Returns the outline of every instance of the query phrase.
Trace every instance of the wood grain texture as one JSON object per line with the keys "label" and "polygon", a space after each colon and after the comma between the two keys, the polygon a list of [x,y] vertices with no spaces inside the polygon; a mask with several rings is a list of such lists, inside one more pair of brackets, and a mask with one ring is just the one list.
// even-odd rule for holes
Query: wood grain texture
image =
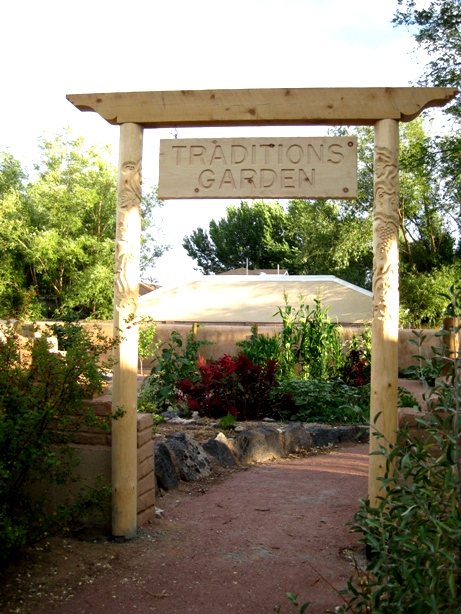
{"label": "wood grain texture", "polygon": [[81,111],[93,111],[98,113],[111,124],[138,123],[145,127],[261,125],[372,125],[380,119],[394,119],[400,121],[410,121],[416,117],[426,108],[444,105],[455,97],[458,92],[457,88],[297,88],[292,89],[194,90],[173,91],[70,94],[66,98]]}
{"label": "wood grain texture", "polygon": [[194,198],[357,198],[357,139],[353,137],[300,137],[294,138],[175,139],[160,140],[160,166],[158,195],[160,199]]}

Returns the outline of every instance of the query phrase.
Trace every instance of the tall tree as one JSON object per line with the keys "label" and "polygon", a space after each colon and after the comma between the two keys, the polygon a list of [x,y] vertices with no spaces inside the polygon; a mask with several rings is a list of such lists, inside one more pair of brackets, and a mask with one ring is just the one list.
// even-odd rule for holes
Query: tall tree
{"label": "tall tree", "polygon": [[226,217],[217,222],[212,220],[209,225],[209,233],[200,227],[189,236],[184,237],[183,246],[189,256],[196,260],[200,271],[205,274],[218,273],[231,269],[246,266],[247,261],[250,268],[277,268],[277,264],[284,267],[290,259],[291,246],[286,234],[285,222],[286,218],[283,208],[278,202],[269,202],[257,201],[249,204],[243,200],[238,207],[230,206],[226,212]]}
{"label": "tall tree", "polygon": [[[0,308],[4,317],[24,312],[30,317],[59,317],[70,311],[82,318],[112,318],[116,197],[116,170],[107,160],[104,151],[86,147],[82,139],[63,134],[51,139],[42,138],[39,143],[40,158],[35,167],[36,178],[30,182],[9,157],[3,157],[0,185],[10,185],[9,190],[5,188],[0,222],[0,242],[6,255],[5,261],[0,264],[0,277],[4,282],[0,289]],[[158,203],[154,191],[145,200],[147,232],[152,225],[152,210]],[[144,251],[144,265],[148,266],[165,247],[154,245],[149,252]]]}
{"label": "tall tree", "polygon": [[[429,56],[430,60],[421,79],[421,84],[428,84],[436,86],[451,86],[458,87],[461,83],[461,0],[430,0],[430,2],[419,0],[398,0],[398,7],[392,23],[407,26],[413,34],[416,42]],[[461,118],[461,102],[455,99],[445,110]]]}

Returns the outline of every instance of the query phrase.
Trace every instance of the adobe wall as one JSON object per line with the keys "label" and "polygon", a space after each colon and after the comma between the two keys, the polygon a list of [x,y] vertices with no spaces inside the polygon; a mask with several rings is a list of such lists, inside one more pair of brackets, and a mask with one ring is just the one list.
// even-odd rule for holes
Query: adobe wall
{"label": "adobe wall", "polygon": [[[137,414],[137,520],[138,527],[155,518],[155,476],[153,426],[153,418],[151,414]],[[102,484],[111,485],[111,432],[103,432],[96,427],[85,427],[76,433],[71,444],[76,456],[80,461],[77,471],[84,481],[84,485],[93,485],[98,477],[102,477]],[[56,485],[47,486],[53,508],[64,502],[68,496],[81,487],[82,483],[77,482],[74,486],[61,487]],[[87,402],[94,410],[97,415],[106,415],[111,412],[111,399],[108,395]],[[103,517],[92,517],[81,519],[85,524],[103,526],[110,530],[111,522],[110,508],[103,511]],[[43,487],[39,484],[30,491],[33,497],[41,494]]]}
{"label": "adobe wall", "polygon": [[[138,527],[155,518],[155,476],[153,426],[153,418],[151,414],[138,414],[137,415],[137,508]],[[105,433],[94,427],[86,427],[78,432],[74,439],[74,448],[77,455],[82,461],[78,471],[83,476],[94,480],[97,475],[104,474],[104,482],[110,485],[111,477],[111,436],[110,432]],[[86,402],[92,407],[97,415],[107,415],[111,413],[112,407],[112,398],[107,395]]]}
{"label": "adobe wall", "polygon": [[[239,349],[236,343],[247,339],[251,334],[252,323],[242,325],[207,324],[198,327],[197,340],[212,341],[214,345],[200,347],[200,354],[206,358],[216,359],[224,354],[235,355]],[[418,353],[418,349],[415,345],[408,343],[409,339],[417,339],[413,331],[408,329],[399,329],[398,366],[400,371],[412,365],[419,365],[418,360],[414,356]],[[192,324],[166,324],[158,323],[157,328],[157,334],[156,339],[167,343],[173,330],[177,331],[185,342],[188,334],[192,327]],[[435,337],[437,330],[424,330],[423,332],[426,337],[421,350],[422,355],[429,358],[433,356],[432,347],[440,347],[440,338]],[[274,335],[281,330],[282,325],[258,325],[258,332],[270,336]],[[360,334],[361,328],[343,328],[345,338],[350,339],[353,334]],[[148,372],[151,367],[153,358],[143,360],[143,368]]]}
{"label": "adobe wall", "polygon": [[[200,353],[206,358],[216,359],[224,354],[235,355],[238,351],[237,342],[242,341],[251,336],[252,322],[237,324],[206,324],[198,326],[197,339],[212,342],[214,345],[202,346]],[[409,338],[416,340],[415,331],[408,329],[399,329],[398,367],[400,371],[411,365],[417,365],[418,361],[413,356],[418,353],[418,349],[415,345],[408,343]],[[177,331],[185,342],[188,334],[192,327],[192,323],[185,324],[167,323],[157,323],[157,333],[155,341],[160,340],[167,345],[173,330]],[[424,356],[429,358],[433,356],[431,346],[440,347],[440,338],[435,338],[436,330],[426,330],[422,331],[426,337],[422,347],[422,352]],[[91,327],[97,325],[101,332],[111,338],[113,333],[113,321],[83,323],[84,326]],[[258,324],[258,332],[272,336],[282,328],[282,324]],[[360,327],[355,328],[343,327],[344,334],[347,340],[354,333],[360,333]],[[152,357],[143,361],[143,369],[148,372],[151,368]],[[46,326],[45,321],[39,325]]]}

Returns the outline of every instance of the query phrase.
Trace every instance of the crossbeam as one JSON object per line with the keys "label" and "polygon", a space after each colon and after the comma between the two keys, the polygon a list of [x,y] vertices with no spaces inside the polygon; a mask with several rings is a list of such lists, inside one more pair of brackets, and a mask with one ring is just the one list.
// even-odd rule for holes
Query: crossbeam
{"label": "crossbeam", "polygon": [[414,120],[425,108],[443,106],[454,98],[458,91],[456,88],[437,88],[388,87],[384,88],[321,88],[213,90],[196,90],[73,94],[67,95],[67,99],[81,111],[91,111],[97,113],[111,124],[136,123],[146,128],[209,126],[304,125],[374,125],[378,120],[389,119],[406,122]]}

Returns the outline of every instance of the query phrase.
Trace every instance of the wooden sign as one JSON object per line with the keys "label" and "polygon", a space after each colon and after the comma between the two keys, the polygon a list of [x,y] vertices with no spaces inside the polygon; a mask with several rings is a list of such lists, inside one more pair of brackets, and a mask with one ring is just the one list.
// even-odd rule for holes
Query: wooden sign
{"label": "wooden sign", "polygon": [[282,199],[303,198],[317,198],[352,199],[357,197],[357,138],[345,137],[213,139],[172,139],[160,141],[160,165],[158,195],[160,199],[221,198],[278,198]]}

